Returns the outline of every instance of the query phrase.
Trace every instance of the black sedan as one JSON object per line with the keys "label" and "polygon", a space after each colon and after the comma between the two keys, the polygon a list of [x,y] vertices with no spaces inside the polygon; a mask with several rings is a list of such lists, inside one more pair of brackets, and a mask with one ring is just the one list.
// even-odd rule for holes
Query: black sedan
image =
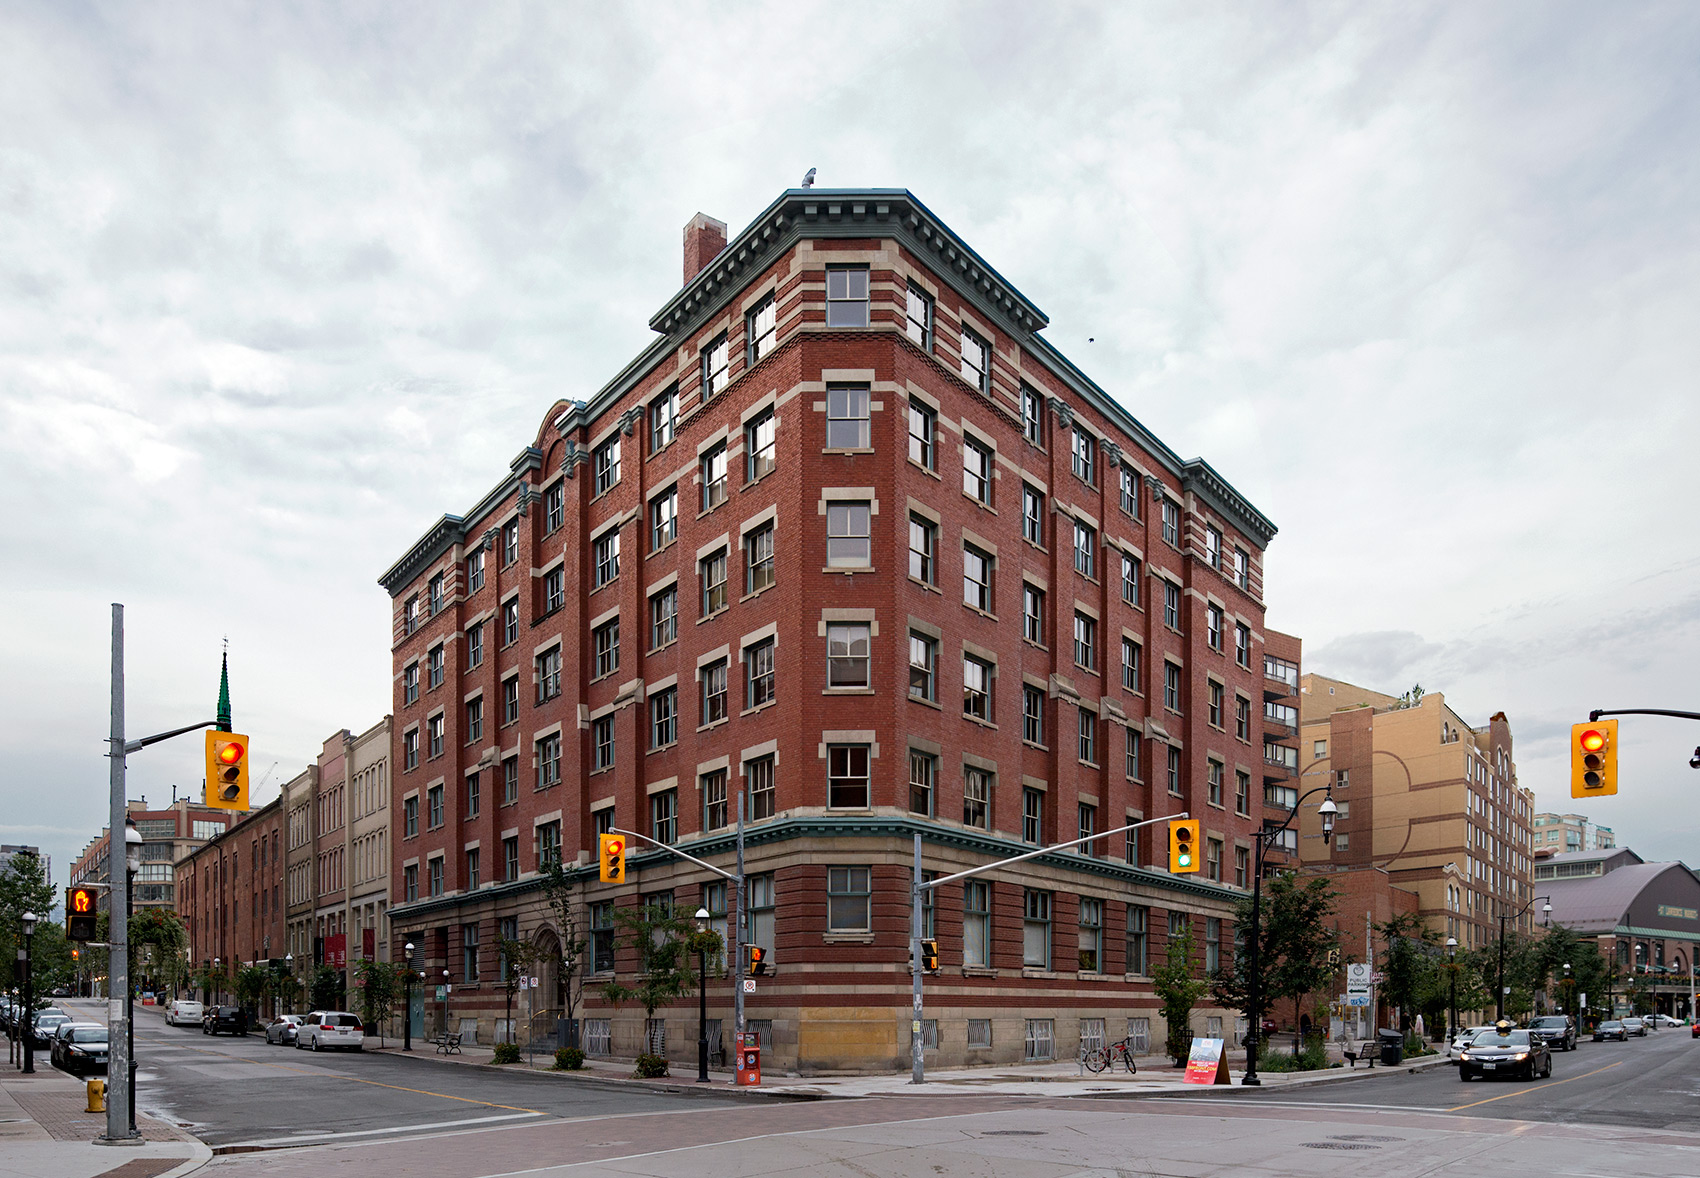
{"label": "black sedan", "polygon": [[54,1041],[52,1061],[54,1065],[75,1076],[105,1075],[107,1071],[109,1043],[108,1027],[99,1025],[77,1025],[57,1036]]}
{"label": "black sedan", "polygon": [[229,1033],[244,1036],[249,1032],[246,1013],[240,1006],[207,1006],[202,1021],[203,1034],[216,1035],[220,1033]]}
{"label": "black sedan", "polygon": [[1618,1020],[1609,1020],[1599,1023],[1593,1033],[1593,1041],[1615,1040],[1621,1042],[1627,1042],[1628,1032],[1623,1023]]}
{"label": "black sedan", "polygon": [[1550,1015],[1537,1018],[1530,1023],[1528,1028],[1533,1035],[1542,1039],[1554,1050],[1571,1051],[1577,1049],[1578,1037],[1576,1027],[1572,1019],[1565,1015]]}
{"label": "black sedan", "polygon": [[1501,1075],[1518,1075],[1528,1080],[1551,1075],[1552,1054],[1546,1043],[1526,1030],[1512,1028],[1507,1022],[1479,1034],[1459,1056],[1460,1080],[1468,1081],[1478,1076]]}

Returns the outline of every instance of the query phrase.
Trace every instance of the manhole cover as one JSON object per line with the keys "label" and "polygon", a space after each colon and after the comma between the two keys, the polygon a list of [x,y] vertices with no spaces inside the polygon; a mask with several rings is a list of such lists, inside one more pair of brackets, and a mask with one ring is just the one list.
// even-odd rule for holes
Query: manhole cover
{"label": "manhole cover", "polygon": [[994,1130],[984,1132],[982,1136],[1034,1136],[1045,1135],[1047,1131],[1029,1130]]}
{"label": "manhole cover", "polygon": [[1383,1143],[1401,1141],[1405,1139],[1391,1136],[1360,1134],[1353,1134],[1349,1135],[1333,1135],[1328,1140],[1347,1142],[1360,1142]]}
{"label": "manhole cover", "polygon": [[1381,1147],[1376,1145],[1340,1141],[1302,1142],[1302,1147],[1317,1149],[1346,1151],[1373,1150]]}

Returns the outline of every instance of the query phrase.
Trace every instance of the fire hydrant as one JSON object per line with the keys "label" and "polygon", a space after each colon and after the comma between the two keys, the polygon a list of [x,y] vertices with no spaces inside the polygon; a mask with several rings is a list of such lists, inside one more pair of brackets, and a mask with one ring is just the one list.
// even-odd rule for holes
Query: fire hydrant
{"label": "fire hydrant", "polygon": [[86,1080],[87,1100],[87,1106],[85,1111],[91,1113],[99,1113],[105,1111],[104,1101],[106,1084],[104,1080],[99,1078],[90,1078]]}

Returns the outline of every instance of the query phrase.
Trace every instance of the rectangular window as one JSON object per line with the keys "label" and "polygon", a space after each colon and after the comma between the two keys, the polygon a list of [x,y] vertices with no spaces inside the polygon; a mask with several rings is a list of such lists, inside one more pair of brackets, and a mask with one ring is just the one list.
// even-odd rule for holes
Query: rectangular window
{"label": "rectangular window", "polygon": [[660,749],[675,743],[677,739],[678,711],[677,687],[669,687],[651,696],[649,702],[651,737],[651,749]]}
{"label": "rectangular window", "polygon": [[1024,1030],[1024,1061],[1029,1062],[1049,1061],[1055,1058],[1054,1041],[1054,1019],[1026,1019]]}
{"label": "rectangular window", "polygon": [[931,637],[911,631],[909,637],[909,693],[912,697],[933,702],[937,702],[937,672],[938,642]]}
{"label": "rectangular window", "polygon": [[677,841],[677,806],[678,798],[676,790],[664,790],[650,796],[651,837],[657,842],[666,845],[671,845]]}
{"label": "rectangular window", "polygon": [[519,526],[517,521],[510,521],[502,526],[500,538],[502,558],[501,563],[504,568],[516,563],[518,559]]}
{"label": "rectangular window", "polygon": [[619,620],[616,618],[593,630],[593,653],[594,677],[598,678],[615,673],[619,667]]}
{"label": "rectangular window", "polygon": [[728,715],[728,660],[720,659],[703,667],[700,672],[702,696],[701,707],[701,722],[706,725],[726,719]]}
{"label": "rectangular window", "polygon": [[1233,562],[1232,575],[1237,586],[1243,590],[1249,591],[1249,557],[1245,550],[1235,546],[1233,552]]}
{"label": "rectangular window", "polygon": [[1023,587],[1022,628],[1024,639],[1043,646],[1044,641],[1043,622],[1045,594],[1043,590],[1024,582]]}
{"label": "rectangular window", "polygon": [[1130,555],[1125,554],[1121,555],[1121,590],[1122,598],[1128,605],[1139,606],[1140,600],[1141,560]]}
{"label": "rectangular window", "polygon": [[726,770],[716,770],[701,776],[701,783],[705,809],[704,814],[705,830],[711,831],[724,828],[729,825],[728,776]]}
{"label": "rectangular window", "polygon": [[1077,520],[1073,524],[1073,558],[1076,571],[1088,577],[1095,577],[1095,553],[1097,540],[1095,529]]}
{"label": "rectangular window", "polygon": [[616,436],[595,449],[593,458],[594,490],[596,494],[605,493],[620,481],[620,437]]}
{"label": "rectangular window", "polygon": [[466,851],[466,878],[468,890],[474,891],[481,886],[480,863],[480,851],[477,847]]}
{"label": "rectangular window", "polygon": [[441,856],[429,860],[428,864],[429,884],[429,895],[433,897],[444,895],[444,860]]}
{"label": "rectangular window", "polygon": [[1234,853],[1235,873],[1234,884],[1241,888],[1249,887],[1250,859],[1250,852],[1248,848],[1242,847],[1236,847]]}
{"label": "rectangular window", "polygon": [[404,669],[403,677],[403,688],[404,704],[412,704],[418,701],[420,689],[420,667],[416,662],[408,664]]}
{"label": "rectangular window", "polygon": [[1173,746],[1167,746],[1167,789],[1171,795],[1180,796],[1182,792],[1182,753],[1180,749]]}
{"label": "rectangular window", "polygon": [[927,585],[936,585],[935,566],[937,535],[937,527],[922,517],[911,515],[909,522],[909,576]]}
{"label": "rectangular window", "polygon": [[1209,724],[1216,728],[1222,728],[1224,720],[1224,688],[1222,684],[1212,681],[1208,685],[1207,715]]}
{"label": "rectangular window", "polygon": [[478,548],[466,557],[466,574],[469,594],[478,592],[483,588],[485,581],[485,556],[483,548]]}
{"label": "rectangular window", "polygon": [[703,512],[712,510],[725,502],[727,491],[728,458],[726,446],[722,441],[704,453],[699,462],[699,472],[702,491],[701,506]]}
{"label": "rectangular window", "polygon": [[1044,547],[1044,531],[1045,511],[1043,494],[1029,485],[1022,483],[1022,534],[1024,539],[1039,547]]}
{"label": "rectangular window", "polygon": [[559,821],[552,821],[536,827],[537,851],[537,862],[540,870],[546,870],[553,866],[559,866],[561,859],[561,830]]}
{"label": "rectangular window", "polygon": [[990,346],[983,338],[973,331],[965,327],[961,331],[960,340],[961,360],[960,375],[981,393],[988,393],[990,388]]}
{"label": "rectangular window", "polygon": [[677,538],[678,518],[678,490],[674,487],[652,500],[650,505],[651,547],[654,552],[670,544]]}
{"label": "rectangular window", "polygon": [[[1216,917],[1207,917],[1205,935],[1205,970],[1207,974],[1214,974],[1220,966],[1221,928],[1221,919]],[[1220,879],[1219,872],[1210,878]],[[1216,843],[1217,849],[1220,850],[1220,843]]]}
{"label": "rectangular window", "polygon": [[828,868],[828,932],[864,932],[871,930],[871,869],[864,866],[837,866]]}
{"label": "rectangular window", "polygon": [[1124,637],[1121,643],[1121,681],[1124,688],[1136,692],[1140,692],[1142,652],[1140,645],[1131,639]]}
{"label": "rectangular window", "polygon": [[929,754],[911,750],[909,758],[910,772],[909,811],[929,817],[933,815],[937,770],[937,759]]}
{"label": "rectangular window", "polygon": [[1181,668],[1173,663],[1164,662],[1164,707],[1178,713],[1181,709],[1181,696],[1182,674]]}
{"label": "rectangular window", "polygon": [[428,583],[429,611],[432,617],[443,611],[445,603],[445,584],[443,574],[439,573],[432,577]]}
{"label": "rectangular window", "polygon": [[1149,975],[1149,908],[1139,905],[1127,905],[1126,973],[1144,976]]}
{"label": "rectangular window", "polygon": [[746,573],[746,593],[752,594],[772,586],[775,580],[774,549],[775,527],[770,523],[757,528],[746,535],[743,542]]}
{"label": "rectangular window", "polygon": [[517,641],[519,626],[519,607],[517,598],[504,602],[501,607],[502,617],[503,646],[505,647]]}
{"label": "rectangular window", "polygon": [[1020,391],[1020,408],[1023,436],[1031,443],[1037,446],[1043,446],[1043,399],[1037,391],[1024,385]]}
{"label": "rectangular window", "polygon": [[504,880],[508,882],[516,881],[519,877],[519,841],[517,835],[504,839],[502,843],[504,870]]}
{"label": "rectangular window", "polygon": [[559,783],[561,779],[561,739],[559,735],[552,735],[539,740],[536,745],[537,769],[537,788],[544,789]]}
{"label": "rectangular window", "polygon": [[614,764],[616,752],[615,739],[615,717],[607,716],[591,721],[592,743],[592,770],[611,768]]}
{"label": "rectangular window", "polygon": [[1044,719],[1045,693],[1043,689],[1028,685],[1023,685],[1023,740],[1031,744],[1041,746],[1045,745],[1044,732]]}
{"label": "rectangular window", "polygon": [[1208,801],[1211,805],[1219,806],[1223,805],[1224,769],[1222,763],[1212,759],[1207,761],[1207,779]]}
{"label": "rectangular window", "polygon": [[1181,627],[1181,610],[1182,592],[1181,587],[1172,582],[1165,581],[1163,586],[1164,596],[1164,624],[1173,630],[1179,631]]}
{"label": "rectangular window", "polygon": [[964,603],[985,613],[992,613],[992,558],[971,545],[964,545],[963,556],[964,573],[963,592]]}
{"label": "rectangular window", "polygon": [[749,877],[747,888],[749,914],[747,931],[749,944],[760,946],[771,955],[775,946],[776,893],[773,874],[762,874]]}
{"label": "rectangular window", "polygon": [[1079,760],[1087,764],[1097,764],[1096,749],[1097,714],[1083,708],[1078,713]]}
{"label": "rectangular window", "polygon": [[650,449],[653,454],[671,444],[676,436],[679,396],[676,384],[651,403],[649,409]]}
{"label": "rectangular window", "polygon": [[481,780],[479,771],[473,771],[465,777],[465,792],[467,804],[466,814],[468,818],[475,818],[479,816],[481,808]]}
{"label": "rectangular window", "polygon": [[552,532],[559,529],[564,524],[564,484],[557,483],[544,492],[545,522],[546,532]]}
{"label": "rectangular window", "polygon": [[769,756],[747,762],[745,768],[749,797],[750,815],[752,820],[772,817],[776,811],[775,788],[775,761]]}
{"label": "rectangular window", "polygon": [[539,655],[534,662],[537,681],[537,700],[540,704],[561,694],[562,651],[560,646],[556,645]]}
{"label": "rectangular window", "polygon": [[759,301],[746,316],[746,366],[752,367],[773,350],[776,345],[777,330],[777,309],[774,294],[769,294]]}
{"label": "rectangular window", "polygon": [[515,804],[518,798],[519,764],[518,756],[505,758],[502,763],[503,781],[503,804]]}
{"label": "rectangular window", "polygon": [[483,663],[484,641],[484,625],[480,623],[471,627],[466,631],[467,641],[467,664],[469,669],[478,667]]}
{"label": "rectangular window", "polygon": [[544,614],[553,613],[564,606],[564,569],[556,568],[544,576]]}
{"label": "rectangular window", "polygon": [[772,702],[775,697],[775,640],[768,639],[744,649],[744,660],[746,671],[746,708],[755,708]]}
{"label": "rectangular window", "polygon": [[1250,791],[1250,775],[1244,771],[1236,771],[1235,811],[1242,815],[1249,815]]}
{"label": "rectangular window", "polygon": [[933,299],[911,282],[906,289],[906,332],[911,340],[926,350],[931,351],[933,324]]}
{"label": "rectangular window", "polygon": [[[1098,973],[1102,968],[1103,926],[1103,900],[1081,897],[1079,904],[1078,935],[1078,969],[1083,972]],[[1098,1022],[1101,1036],[1102,1020],[1092,1020]]]}
{"label": "rectangular window", "polygon": [[1161,532],[1163,540],[1167,543],[1178,548],[1179,544],[1180,510],[1178,504],[1167,498],[1163,498],[1161,505]]}
{"label": "rectangular window", "polygon": [[770,408],[762,412],[745,427],[745,445],[747,457],[747,481],[754,482],[776,470],[776,417]]}
{"label": "rectangular window", "polygon": [[670,586],[649,598],[651,638],[651,649],[658,649],[676,640],[677,636],[678,591],[676,586]]}
{"label": "rectangular window", "polygon": [[1249,700],[1243,697],[1236,697],[1236,736],[1239,740],[1250,742],[1251,705]]}
{"label": "rectangular window", "polygon": [[427,657],[427,674],[428,686],[433,689],[441,686],[444,680],[445,662],[445,649],[441,644],[430,648]]}
{"label": "rectangular window", "polygon": [[1124,465],[1119,471],[1119,501],[1121,509],[1127,514],[1136,519],[1141,517],[1138,474]]}
{"label": "rectangular window", "polygon": [[844,688],[865,688],[870,686],[871,625],[867,623],[834,623],[827,626],[828,662],[827,687]]}
{"label": "rectangular window", "polygon": [[969,438],[965,438],[963,444],[963,489],[965,494],[982,504],[991,505],[993,498],[994,461],[991,449]]}
{"label": "rectangular window", "polygon": [[1089,485],[1095,486],[1096,441],[1091,435],[1076,427],[1072,432],[1072,468],[1074,475]]}
{"label": "rectangular window", "polygon": [[830,745],[828,749],[829,775],[828,806],[837,809],[866,809],[869,805],[869,747],[865,745]]}
{"label": "rectangular window", "polygon": [[503,699],[503,724],[509,724],[517,722],[519,715],[520,684],[517,677],[510,677],[502,681]]}
{"label": "rectangular window", "polygon": [[908,406],[909,445],[908,456],[911,461],[929,471],[937,469],[935,455],[937,418],[933,410],[912,399]]}
{"label": "rectangular window", "polygon": [[[1078,838],[1085,839],[1097,834],[1097,806],[1087,803],[1079,803],[1077,807],[1078,829]],[[1077,853],[1089,857],[1100,857],[1104,849],[1100,842],[1096,841],[1080,843]]]}
{"label": "rectangular window", "polygon": [[963,821],[965,825],[989,830],[989,821],[992,780],[990,772],[974,767],[967,767],[964,771],[964,800]]}
{"label": "rectangular window", "polygon": [[844,327],[865,327],[869,325],[869,270],[865,267],[831,266],[826,270],[826,324],[827,328]]}
{"label": "rectangular window", "polygon": [[1143,764],[1141,739],[1138,730],[1130,727],[1126,731],[1127,740],[1125,762],[1125,775],[1129,780],[1143,781]]}
{"label": "rectangular window", "polygon": [[615,946],[614,905],[612,901],[594,903],[590,905],[591,954],[591,972],[596,973],[612,973],[615,967]]}
{"label": "rectangular window", "polygon": [[428,829],[435,829],[441,827],[445,820],[445,800],[444,787],[440,785],[430,787],[427,791],[427,823]]}
{"label": "rectangular window", "polygon": [[1049,970],[1051,965],[1051,922],[1052,896],[1050,892],[1026,888],[1024,895],[1023,962],[1025,967]]}
{"label": "rectangular window", "polygon": [[1237,664],[1248,669],[1251,665],[1251,632],[1249,627],[1242,623],[1237,623],[1235,627],[1236,646],[1235,651],[1235,659]]}
{"label": "rectangular window", "polygon": [[991,923],[991,885],[984,881],[969,880],[964,883],[963,965],[984,967],[990,965]]}
{"label": "rectangular window", "polygon": [[827,420],[826,449],[867,449],[871,446],[870,427],[870,397],[868,388],[859,386],[829,386],[827,393]]}
{"label": "rectangular window", "polygon": [[428,747],[428,757],[434,759],[441,756],[444,750],[444,717],[440,714],[428,718],[426,724]]}
{"label": "rectangular window", "polygon": [[828,568],[871,566],[871,508],[868,502],[835,501],[827,503],[827,546]]}
{"label": "rectangular window", "polygon": [[964,656],[963,663],[964,695],[963,715],[990,722],[992,717],[992,664],[973,656]]}
{"label": "rectangular window", "polygon": [[1077,612],[1074,616],[1074,660],[1077,665],[1088,670],[1096,670],[1096,620]]}
{"label": "rectangular window", "polygon": [[1043,837],[1043,811],[1044,795],[1043,791],[1029,787],[1023,787],[1023,841],[1033,845],[1039,845]]}
{"label": "rectangular window", "polygon": [[1224,633],[1224,613],[1220,606],[1212,604],[1207,607],[1207,643],[1211,649],[1219,652],[1223,651]]}
{"label": "rectangular window", "polygon": [[483,701],[482,696],[466,702],[466,737],[468,744],[482,739],[483,731]]}
{"label": "rectangular window", "polygon": [[727,552],[723,548],[699,561],[699,577],[701,588],[701,608],[703,617],[709,617],[727,608],[729,600],[727,586]]}
{"label": "rectangular window", "polygon": [[411,729],[403,733],[403,759],[404,769],[410,770],[416,768],[419,760],[419,734],[417,729]]}
{"label": "rectangular window", "polygon": [[1205,528],[1206,546],[1206,560],[1214,568],[1220,570],[1222,566],[1223,550],[1223,533],[1213,525],[1207,524]]}
{"label": "rectangular window", "polygon": [[620,574],[620,529],[615,527],[593,541],[593,578],[595,587],[600,587],[609,583]]}
{"label": "rectangular window", "polygon": [[701,351],[702,401],[707,402],[726,388],[729,382],[729,365],[730,353],[728,336],[723,332]]}
{"label": "rectangular window", "polygon": [[404,896],[407,901],[413,901],[419,899],[418,876],[418,865],[406,865],[404,869]]}

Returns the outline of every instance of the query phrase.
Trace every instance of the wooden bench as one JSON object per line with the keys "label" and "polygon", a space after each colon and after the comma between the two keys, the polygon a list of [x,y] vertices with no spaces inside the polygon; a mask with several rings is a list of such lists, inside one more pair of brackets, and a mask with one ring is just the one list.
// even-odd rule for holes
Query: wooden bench
{"label": "wooden bench", "polygon": [[458,1054],[461,1050],[461,1041],[462,1037],[460,1033],[443,1033],[433,1039],[437,1053],[446,1054]]}
{"label": "wooden bench", "polygon": [[1379,1043],[1373,1039],[1359,1044],[1355,1052],[1349,1043],[1343,1049],[1343,1055],[1353,1070],[1357,1061],[1362,1058],[1372,1070],[1379,1055]]}

